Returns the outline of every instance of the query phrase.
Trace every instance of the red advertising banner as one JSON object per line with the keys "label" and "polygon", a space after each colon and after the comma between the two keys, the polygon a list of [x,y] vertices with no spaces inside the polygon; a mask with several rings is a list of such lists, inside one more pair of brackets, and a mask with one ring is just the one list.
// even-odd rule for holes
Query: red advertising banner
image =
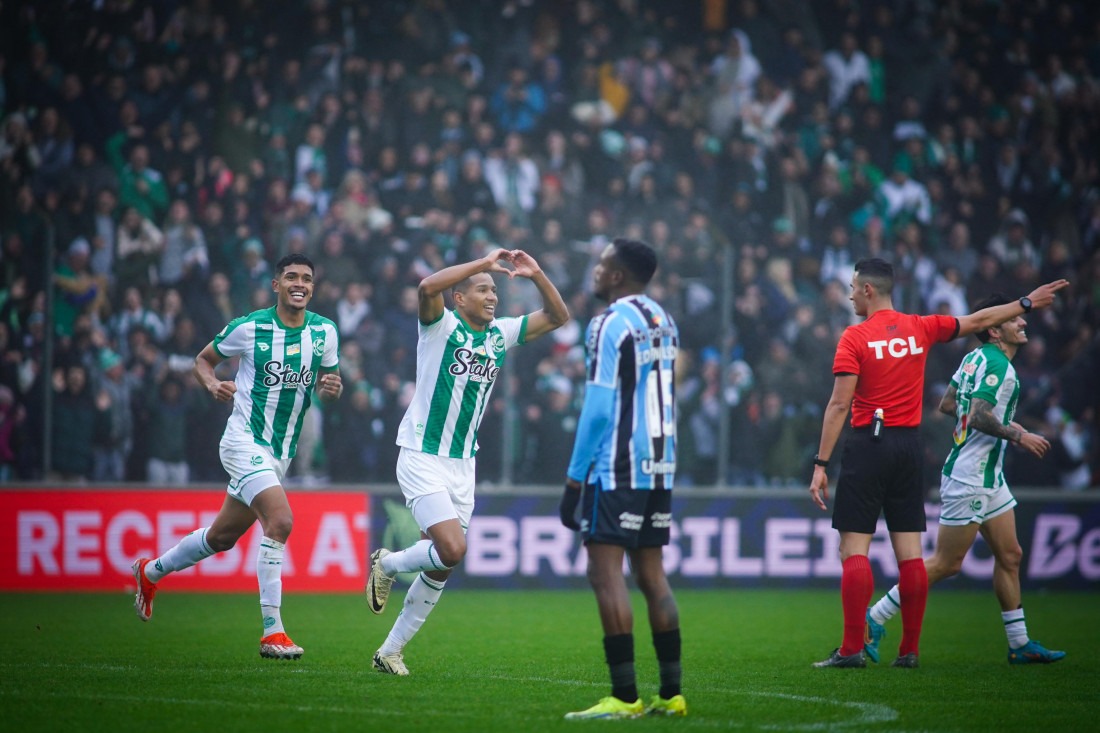
{"label": "red advertising banner", "polygon": [[[0,491],[0,591],[21,590],[103,591],[133,588],[130,565],[137,556],[157,557],[196,528],[210,526],[225,496],[224,490],[103,490],[84,488],[76,489]],[[361,592],[364,586],[366,554],[369,537],[369,497],[363,492],[302,491],[289,494],[295,522],[283,566],[284,592]],[[230,550],[210,557],[191,568],[172,575],[163,581],[173,589],[196,591],[257,591],[256,556],[262,533],[258,523]]]}

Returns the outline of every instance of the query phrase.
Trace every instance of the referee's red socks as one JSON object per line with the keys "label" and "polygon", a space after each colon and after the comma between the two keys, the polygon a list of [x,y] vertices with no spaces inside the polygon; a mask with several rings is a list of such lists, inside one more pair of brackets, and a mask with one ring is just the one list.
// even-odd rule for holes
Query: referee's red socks
{"label": "referee's red socks", "polygon": [[923,559],[917,558],[898,563],[900,576],[898,586],[900,598],[903,632],[899,650],[899,657],[911,653],[919,653],[919,641],[928,593],[928,578]]}
{"label": "referee's red socks", "polygon": [[[874,580],[868,557],[864,555],[852,555],[843,562],[841,589],[844,623],[843,643],[839,654],[847,656],[859,653],[864,647],[865,615],[873,594]],[[928,580],[925,575],[925,588]]]}

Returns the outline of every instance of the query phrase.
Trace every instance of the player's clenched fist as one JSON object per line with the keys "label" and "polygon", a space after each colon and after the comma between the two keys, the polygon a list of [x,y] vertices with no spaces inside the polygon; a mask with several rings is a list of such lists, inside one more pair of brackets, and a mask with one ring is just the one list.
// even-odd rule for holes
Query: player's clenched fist
{"label": "player's clenched fist", "polygon": [[224,402],[228,402],[232,401],[237,388],[233,381],[220,381],[213,384],[209,391],[216,400]]}
{"label": "player's clenched fist", "polygon": [[321,376],[319,384],[319,391],[321,396],[325,398],[335,399],[339,398],[342,393],[342,381],[340,375],[336,373],[330,373]]}

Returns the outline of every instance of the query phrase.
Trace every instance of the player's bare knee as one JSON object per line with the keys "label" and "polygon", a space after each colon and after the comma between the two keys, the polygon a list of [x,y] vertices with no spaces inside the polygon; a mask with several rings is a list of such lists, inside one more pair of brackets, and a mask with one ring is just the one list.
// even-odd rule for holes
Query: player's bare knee
{"label": "player's bare knee", "polygon": [[924,561],[924,569],[928,574],[928,582],[933,582],[958,575],[958,573],[963,567],[963,556],[955,557],[951,557],[937,554],[936,554]]}
{"label": "player's bare knee", "polygon": [[213,528],[207,531],[205,538],[206,544],[216,553],[224,552],[232,548],[236,543],[240,536],[227,532],[219,532]]}
{"label": "player's bare knee", "polygon": [[957,575],[962,570],[963,557],[944,557],[936,555],[925,561],[927,575],[930,583]]}
{"label": "player's bare knee", "polygon": [[290,536],[293,526],[293,516],[291,512],[287,512],[267,517],[263,523],[264,534],[269,538],[279,542],[285,542]]}
{"label": "player's bare knee", "polygon": [[995,558],[996,562],[1005,569],[1011,572],[1018,572],[1022,562],[1023,552],[1021,547],[1018,543],[1000,551]]}
{"label": "player's bare knee", "polygon": [[959,559],[953,559],[945,565],[944,564],[943,577],[951,577],[960,573],[962,569],[963,561],[960,557]]}
{"label": "player's bare knee", "polygon": [[611,570],[607,567],[599,563],[595,563],[590,560],[587,566],[586,572],[587,578],[590,584],[594,589],[598,589],[619,581],[619,577]]}
{"label": "player's bare knee", "polygon": [[586,568],[586,577],[592,587],[595,588],[603,581],[604,577],[602,570],[595,565],[590,558]]}
{"label": "player's bare knee", "polygon": [[463,560],[466,553],[467,547],[465,540],[463,539],[453,540],[436,541],[434,544],[435,551],[440,561],[449,568],[457,565]]}
{"label": "player's bare knee", "polygon": [[670,594],[668,587],[667,580],[663,575],[655,575],[646,573],[642,573],[637,576],[636,581],[639,589],[647,599],[657,599]]}

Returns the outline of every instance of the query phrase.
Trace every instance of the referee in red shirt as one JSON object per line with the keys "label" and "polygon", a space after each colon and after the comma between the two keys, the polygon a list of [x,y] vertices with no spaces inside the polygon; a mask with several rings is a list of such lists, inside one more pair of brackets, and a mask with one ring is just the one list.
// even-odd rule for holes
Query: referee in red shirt
{"label": "referee in red shirt", "polygon": [[833,370],[835,379],[832,394],[824,414],[822,432],[809,491],[814,502],[824,511],[829,492],[826,471],[850,408],[852,432],[844,448],[841,474],[838,480],[832,525],[840,534],[839,550],[843,566],[841,589],[844,620],[843,644],[815,667],[865,667],[864,640],[865,616],[873,591],[873,575],[867,555],[880,513],[884,514],[898,565],[903,634],[895,667],[915,667],[928,587],[920,535],[925,529],[922,446],[919,438],[926,357],[932,345],[984,330],[1052,303],[1056,292],[1070,284],[1065,279],[1048,283],[1012,303],[983,309],[967,316],[913,316],[893,310],[894,267],[880,258],[857,261],[850,288],[855,313],[866,320],[845,330],[836,349]]}

